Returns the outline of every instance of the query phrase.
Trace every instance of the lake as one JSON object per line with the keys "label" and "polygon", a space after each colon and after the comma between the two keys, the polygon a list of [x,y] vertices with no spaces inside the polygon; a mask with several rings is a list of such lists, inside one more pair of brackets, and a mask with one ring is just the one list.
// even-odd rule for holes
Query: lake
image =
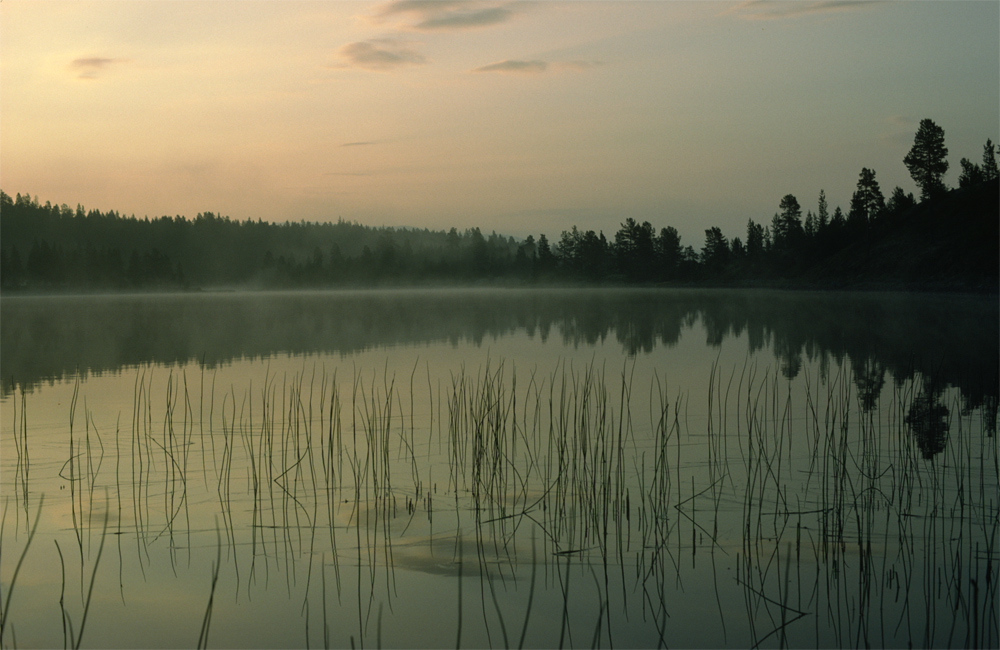
{"label": "lake", "polygon": [[998,351],[1000,310],[994,297],[761,291],[625,289],[443,289],[435,290],[17,297],[0,298],[0,429],[3,520],[0,535],[0,639],[5,647],[161,647],[996,647],[998,641]]}

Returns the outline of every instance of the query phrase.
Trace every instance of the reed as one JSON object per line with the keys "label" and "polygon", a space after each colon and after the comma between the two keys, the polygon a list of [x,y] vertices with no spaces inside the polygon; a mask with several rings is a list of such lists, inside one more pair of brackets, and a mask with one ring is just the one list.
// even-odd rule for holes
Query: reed
{"label": "reed", "polygon": [[[65,646],[79,646],[87,619],[110,516],[107,502],[99,548],[95,543],[100,491],[112,483],[118,494],[116,534],[134,536],[136,562],[140,569],[168,559],[179,577],[198,552],[206,517],[216,517],[216,556],[197,646],[207,646],[214,605],[225,597],[258,599],[269,589],[283,590],[300,605],[307,635],[321,616],[324,647],[353,642],[394,643],[398,611],[411,603],[395,572],[421,548],[432,554],[435,534],[457,539],[451,566],[458,574],[455,643],[625,645],[630,640],[667,646],[688,610],[678,591],[703,582],[715,605],[700,615],[718,622],[715,640],[747,646],[994,645],[997,639],[997,449],[985,418],[916,376],[886,388],[878,400],[862,392],[847,364],[789,382],[780,369],[748,360],[730,369],[717,362],[708,368],[704,410],[659,367],[637,388],[635,360],[611,372],[596,362],[525,371],[508,362],[489,359],[478,370],[460,369],[448,381],[418,380],[419,359],[400,381],[391,372],[354,368],[353,375],[315,365],[284,374],[265,370],[263,382],[233,383],[218,392],[201,367],[201,389],[192,390],[182,369],[156,382],[151,368],[136,369],[129,439],[121,441],[117,422],[114,445],[105,445],[107,418],[89,409],[83,383],[76,384],[70,406],[68,456],[60,449],[61,476],[69,485],[67,536],[79,547],[82,617],[75,622],[65,597],[66,571],[76,564],[55,542],[64,577],[60,605]],[[27,480],[38,453],[27,454],[29,402],[22,396],[12,421],[17,509],[31,496]],[[949,439],[940,455],[928,461],[917,441],[918,413],[938,414]],[[482,608],[463,609],[463,587],[475,548]],[[10,599],[25,548],[4,598],[0,640],[13,644]],[[511,603],[529,579],[524,618],[511,628]],[[560,619],[559,636],[534,622]],[[532,610],[555,594],[556,607],[544,613]],[[114,477],[102,469],[114,453]],[[80,399],[84,427],[74,419]],[[730,607],[742,597],[741,616]],[[0,522],[0,546],[9,541]],[[121,492],[131,480],[131,500]]]}
{"label": "reed", "polygon": [[[0,643],[5,639],[4,635],[10,623],[10,608],[14,589],[21,568],[36,533],[40,518],[44,497],[40,497],[36,513],[24,547],[10,576],[7,593],[3,595],[2,607],[0,607]],[[5,498],[4,512],[0,526],[0,548],[2,548],[3,534],[6,522],[7,502]]]}

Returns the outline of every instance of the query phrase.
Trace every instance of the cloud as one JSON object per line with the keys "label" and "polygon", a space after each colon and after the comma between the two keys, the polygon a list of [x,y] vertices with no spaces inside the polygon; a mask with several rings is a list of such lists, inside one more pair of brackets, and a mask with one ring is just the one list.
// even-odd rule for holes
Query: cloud
{"label": "cloud", "polygon": [[110,66],[119,63],[128,62],[124,59],[99,57],[84,57],[75,59],[69,64],[69,69],[77,74],[77,78],[81,79],[90,80],[97,79],[99,74],[104,70]]}
{"label": "cloud", "polygon": [[384,6],[376,18],[382,20],[395,16],[407,14],[413,16],[415,21],[407,27],[420,31],[435,31],[472,29],[501,24],[515,17],[515,11],[508,6],[458,0],[398,0]]}
{"label": "cloud", "polygon": [[481,73],[486,72],[509,73],[524,74],[541,73],[546,71],[548,66],[546,62],[538,60],[527,61],[517,60],[506,60],[474,69],[473,72]]}
{"label": "cloud", "polygon": [[510,19],[513,15],[512,11],[503,7],[493,7],[479,10],[446,12],[440,15],[429,18],[415,25],[416,29],[423,30],[459,29],[483,27],[502,23]]}
{"label": "cloud", "polygon": [[379,13],[382,16],[387,16],[395,14],[410,13],[427,14],[459,7],[467,6],[470,4],[468,0],[396,0],[383,6]]}
{"label": "cloud", "polygon": [[859,0],[831,0],[816,2],[802,2],[759,0],[750,0],[727,9],[719,15],[733,14],[748,20],[772,20],[790,18],[814,14],[850,11],[866,8],[877,3]]}
{"label": "cloud", "polygon": [[574,61],[567,61],[555,64],[561,69],[565,69],[575,71],[583,71],[606,65],[605,62],[595,60],[591,61],[576,60]]}
{"label": "cloud", "polygon": [[386,71],[409,65],[417,65],[427,63],[426,58],[420,53],[406,47],[404,43],[388,40],[371,40],[347,44],[340,49],[338,54],[345,63],[340,67],[357,67],[377,71]]}
{"label": "cloud", "polygon": [[506,60],[477,68],[471,71],[476,73],[489,72],[515,74],[537,74],[547,72],[551,70],[576,72],[585,71],[605,65],[603,61],[589,61],[579,60],[556,62],[550,66],[547,62],[540,60]]}
{"label": "cloud", "polygon": [[339,146],[346,147],[365,146],[379,144],[375,141],[357,141],[355,142],[350,142],[344,143]]}

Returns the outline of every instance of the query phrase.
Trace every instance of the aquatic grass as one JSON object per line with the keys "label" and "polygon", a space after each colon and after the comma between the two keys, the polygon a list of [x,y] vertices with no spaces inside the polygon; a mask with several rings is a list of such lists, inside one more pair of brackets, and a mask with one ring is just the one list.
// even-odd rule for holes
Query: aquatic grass
{"label": "aquatic grass", "polygon": [[[78,632],[76,640],[73,646],[76,650],[80,647],[92,600],[94,585],[98,568],[99,567],[107,535],[109,513],[107,493],[105,495],[105,514],[100,543],[91,573],[89,585],[84,603]],[[83,574],[81,566],[81,576]]]}
{"label": "aquatic grass", "polygon": [[[217,405],[206,388],[202,406],[180,371],[160,385],[149,368],[136,371],[130,443],[109,445],[103,453],[117,455],[113,479],[101,472],[104,418],[83,407],[88,424],[83,436],[72,428],[73,451],[64,465],[77,522],[71,534],[89,536],[97,511],[91,494],[111,479],[119,489],[119,530],[135,536],[140,567],[178,552],[201,534],[181,512],[221,515],[211,591],[198,646],[207,644],[212,602],[225,595],[257,599],[275,573],[290,597],[300,598],[307,642],[320,614],[325,645],[392,637],[400,603],[409,604],[396,575],[402,560],[419,548],[432,549],[435,533],[476,540],[482,611],[472,619],[462,605],[464,547],[456,545],[459,603],[455,642],[534,645],[546,634],[532,610],[544,589],[562,608],[559,644],[621,645],[637,629],[646,643],[667,645],[687,606],[674,591],[705,581],[720,624],[713,637],[732,644],[798,646],[814,637],[816,645],[987,645],[997,638],[996,576],[995,442],[982,435],[983,420],[949,401],[949,447],[932,463],[923,459],[906,416],[924,394],[919,377],[887,388],[877,410],[865,411],[849,367],[792,385],[777,367],[711,367],[706,417],[691,425],[688,393],[667,380],[669,368],[652,372],[648,391],[634,388],[635,363],[609,373],[601,362],[525,371],[495,359],[435,385],[428,370],[425,414],[420,409],[416,363],[401,382],[390,372],[357,368],[344,380],[319,365],[227,387]],[[514,628],[508,599],[529,574],[522,564],[531,543],[528,606]],[[203,478],[212,473],[212,499],[199,501],[193,454],[202,454]],[[61,599],[66,646],[81,638]],[[356,627],[344,628],[339,612],[357,606]],[[595,594],[599,611],[581,627],[577,614],[588,609]],[[132,512],[120,489],[131,466]],[[742,591],[743,615],[726,610]],[[327,608],[334,584],[339,607]],[[648,424],[634,415],[648,404]],[[441,498],[431,472],[446,485]],[[195,411],[213,414],[201,425]],[[81,573],[81,598],[90,599]],[[251,566],[244,580],[238,564]]]}
{"label": "aquatic grass", "polygon": [[18,410],[18,401],[15,394],[12,400],[13,425],[12,426],[15,450],[17,457],[14,475],[14,485],[20,488],[21,505],[24,511],[26,524],[29,516],[29,476],[31,463],[29,454],[26,397],[23,385],[20,392],[20,410]]}
{"label": "aquatic grass", "polygon": [[216,528],[217,544],[217,552],[216,557],[212,565],[212,575],[209,596],[196,647],[200,650],[208,647],[208,640],[213,609],[215,594],[218,581],[221,564],[221,547],[222,549],[221,535],[217,524]]}
{"label": "aquatic grass", "polygon": [[[7,593],[3,595],[2,607],[0,607],[0,642],[4,640],[4,635],[10,623],[10,607],[13,593],[21,567],[34,539],[40,519],[44,496],[40,496],[35,516],[28,537],[9,580],[9,584],[7,588]],[[5,499],[3,518],[0,524],[0,548],[3,548],[3,534],[6,522],[7,504]]]}

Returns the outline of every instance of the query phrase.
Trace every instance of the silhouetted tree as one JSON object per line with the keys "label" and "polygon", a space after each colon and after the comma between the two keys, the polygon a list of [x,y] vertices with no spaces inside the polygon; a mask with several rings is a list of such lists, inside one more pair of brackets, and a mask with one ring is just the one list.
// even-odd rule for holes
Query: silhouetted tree
{"label": "silhouetted tree", "polygon": [[912,193],[907,193],[900,187],[896,185],[889,199],[886,203],[886,213],[890,215],[898,215],[916,205],[916,201]]}
{"label": "silhouetted tree", "polygon": [[977,185],[984,181],[984,176],[982,168],[978,165],[963,157],[960,161],[961,172],[958,180],[960,188],[965,188]]}
{"label": "silhouetted tree", "polygon": [[783,197],[779,205],[780,212],[774,215],[771,228],[772,244],[774,252],[780,259],[776,260],[778,265],[785,270],[791,270],[793,256],[799,249],[804,238],[804,233],[801,221],[801,206],[794,195],[788,194]]}
{"label": "silhouetted tree", "polygon": [[523,250],[525,255],[528,260],[532,261],[536,258],[537,252],[537,247],[533,235],[529,234],[523,243],[519,246],[519,250]]}
{"label": "silhouetted tree", "polygon": [[632,280],[643,281],[651,279],[654,256],[653,227],[649,222],[637,223],[634,218],[628,217],[615,235],[614,250],[618,262],[619,270]]}
{"label": "silhouetted tree", "polygon": [[989,138],[984,146],[981,165],[977,165],[966,158],[961,158],[960,165],[962,170],[959,179],[959,187],[965,188],[974,186],[986,181],[995,180],[998,176],[998,170],[993,142]]}
{"label": "silhouetted tree", "polygon": [[517,248],[515,256],[515,271],[519,276],[526,277],[530,277],[534,269],[537,259],[537,247],[533,235],[529,234],[525,240]]}
{"label": "silhouetted tree", "polygon": [[913,179],[921,190],[921,201],[924,201],[943,192],[945,188],[942,178],[949,166],[947,159],[948,151],[944,143],[945,131],[929,119],[922,119],[916,133],[913,146],[904,158],[904,162]]}
{"label": "silhouetted tree", "polygon": [[731,260],[737,262],[743,261],[746,257],[746,248],[742,241],[739,237],[733,237],[730,245],[731,251]]}
{"label": "silhouetted tree", "polygon": [[692,278],[697,275],[698,267],[698,255],[691,245],[682,248],[679,266],[679,276],[683,278]]}
{"label": "silhouetted tree", "polygon": [[828,205],[824,190],[821,188],[818,200],[817,225],[817,234],[825,229],[829,222]]}
{"label": "silhouetted tree", "polygon": [[764,234],[764,227],[754,222],[751,217],[747,223],[745,239],[746,243],[744,247],[745,251],[743,258],[743,264],[750,274],[755,274],[759,273],[763,266],[765,257]]}
{"label": "silhouetted tree", "polygon": [[554,268],[556,261],[545,234],[540,234],[538,241],[538,255],[537,259],[539,271],[543,272],[547,272]]}
{"label": "silhouetted tree", "polygon": [[751,260],[759,259],[764,254],[764,228],[761,224],[756,224],[752,219],[748,219],[746,235],[746,247],[747,257]]}
{"label": "silhouetted tree", "polygon": [[874,170],[863,168],[860,174],[856,190],[852,197],[851,206],[847,222],[862,225],[868,225],[875,221],[885,211],[885,200],[875,176]]}
{"label": "silhouetted tree", "polygon": [[717,273],[721,272],[729,261],[731,251],[727,240],[718,227],[713,227],[705,231],[705,242],[702,251],[701,260],[707,271],[711,273]]}
{"label": "silhouetted tree", "polygon": [[656,253],[659,263],[659,276],[663,279],[673,279],[677,277],[681,259],[681,238],[677,230],[672,226],[662,228],[656,242]]}
{"label": "silhouetted tree", "polygon": [[578,260],[580,274],[590,280],[598,280],[604,278],[608,272],[611,257],[609,245],[603,233],[597,234],[592,230],[588,230],[582,237],[578,245]]}
{"label": "silhouetted tree", "polygon": [[825,238],[826,253],[829,254],[837,251],[847,245],[848,239],[847,222],[839,205],[835,209],[830,221]]}
{"label": "silhouetted tree", "polygon": [[1000,173],[995,155],[994,143],[988,138],[984,146],[982,168],[983,177],[985,181],[992,181],[1000,178]]}
{"label": "silhouetted tree", "polygon": [[578,244],[582,236],[575,224],[570,230],[561,232],[560,239],[555,248],[555,254],[565,266],[571,267],[576,265],[577,252]]}
{"label": "silhouetted tree", "polygon": [[557,247],[557,254],[564,267],[574,275],[593,280],[601,279],[606,274],[610,256],[608,244],[603,233],[599,235],[592,230],[583,233],[574,225],[570,231],[564,231]]}

